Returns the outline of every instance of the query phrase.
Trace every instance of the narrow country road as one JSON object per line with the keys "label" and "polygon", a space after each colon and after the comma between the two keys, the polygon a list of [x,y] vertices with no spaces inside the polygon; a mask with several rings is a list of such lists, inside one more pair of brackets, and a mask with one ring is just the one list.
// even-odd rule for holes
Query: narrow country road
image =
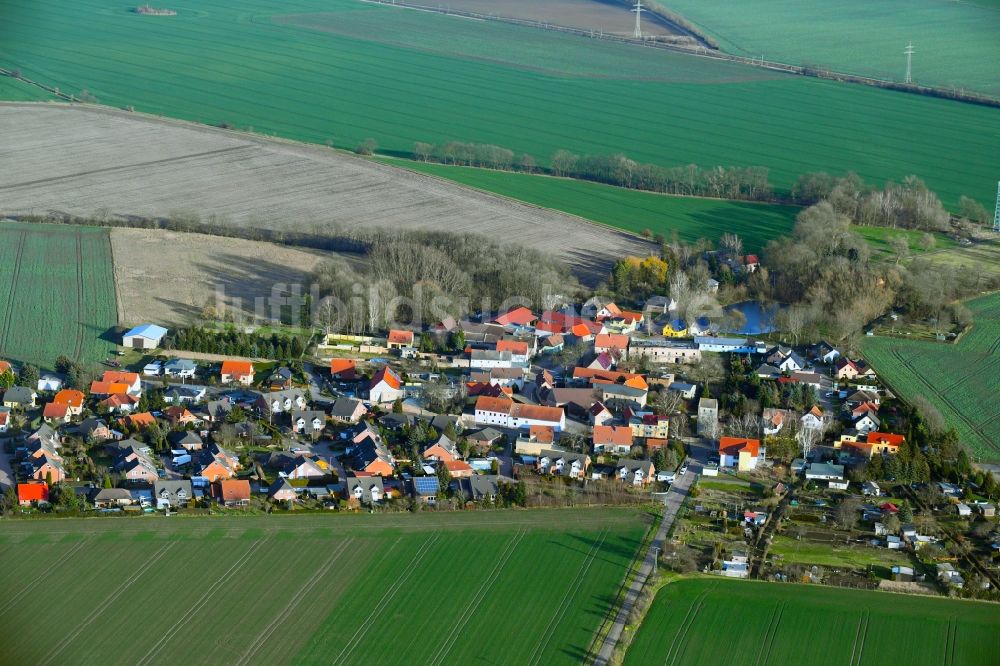
{"label": "narrow country road", "polygon": [[674,522],[679,510],[698,474],[692,468],[683,476],[678,477],[671,486],[666,498],[663,519],[638,572],[627,592],[613,624],[594,660],[595,666],[605,666],[610,663],[615,647],[620,639],[628,617],[653,568],[657,553],[662,553],[666,537]]}

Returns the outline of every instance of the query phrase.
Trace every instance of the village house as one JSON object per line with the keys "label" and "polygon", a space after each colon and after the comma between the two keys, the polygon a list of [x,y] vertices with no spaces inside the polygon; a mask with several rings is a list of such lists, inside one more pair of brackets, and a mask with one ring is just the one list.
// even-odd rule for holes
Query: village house
{"label": "village house", "polygon": [[369,400],[373,403],[380,404],[390,403],[404,396],[403,382],[399,375],[390,367],[384,366],[374,374],[369,384],[368,389]]}
{"label": "village house", "polygon": [[652,438],[659,439],[667,439],[669,436],[670,424],[670,420],[669,416],[656,414],[648,412],[637,412],[630,415],[628,421],[628,425],[634,437],[646,439]]}
{"label": "village house", "polygon": [[608,425],[614,420],[614,415],[602,402],[598,401],[593,404],[589,409],[590,423],[593,426]]}
{"label": "village house", "polygon": [[441,463],[452,478],[465,478],[473,476],[475,472],[471,465],[470,465],[463,460],[446,460]]}
{"label": "village house", "polygon": [[185,407],[180,405],[173,405],[163,410],[163,415],[167,420],[171,427],[177,428],[199,423],[201,421],[192,412]]}
{"label": "village house", "polygon": [[460,495],[468,502],[495,502],[499,496],[502,477],[495,475],[476,475],[455,480],[454,486]]}
{"label": "village house", "polygon": [[308,404],[306,398],[306,391],[302,389],[288,389],[286,390],[276,391],[260,394],[254,402],[254,407],[265,414],[276,414],[289,412],[299,410],[304,410]]}
{"label": "village house", "polygon": [[385,497],[385,491],[382,477],[365,473],[359,473],[355,475],[348,475],[345,480],[344,493],[344,498],[352,506],[365,505],[369,506],[379,504]]}
{"label": "village house", "polygon": [[339,397],[332,405],[330,409],[330,417],[333,422],[344,424],[353,424],[359,422],[362,417],[368,412],[362,401],[353,398]]}
{"label": "village house", "polygon": [[164,402],[168,404],[192,404],[197,403],[203,400],[207,393],[207,388],[203,386],[187,385],[173,385],[166,389],[163,394]]}
{"label": "village house", "polygon": [[604,404],[613,409],[622,409],[627,408],[635,410],[640,410],[646,406],[648,393],[646,389],[630,386],[626,384],[597,383],[593,385],[597,391],[598,397]]}
{"label": "village house", "polygon": [[628,454],[633,444],[633,430],[627,426],[594,426],[592,436],[593,450],[595,454],[599,453]]}
{"label": "village house", "polygon": [[287,367],[279,367],[272,372],[267,381],[268,390],[273,391],[280,391],[290,389],[293,384],[293,373],[291,369]]}
{"label": "village house", "polygon": [[565,427],[565,411],[560,407],[550,407],[518,403],[506,398],[496,398],[481,396],[476,401],[474,411],[475,424],[482,426],[492,425],[515,429],[526,429],[533,425],[551,426],[557,432],[561,432]]}
{"label": "village house", "polygon": [[628,335],[620,334],[599,334],[594,337],[594,350],[595,354],[607,353],[607,354],[621,358],[627,358],[630,340]]}
{"label": "village house", "polygon": [[536,465],[537,472],[545,475],[564,476],[577,479],[583,479],[591,463],[589,455],[564,451],[542,450],[539,455]]}
{"label": "village house", "polygon": [[330,371],[331,379],[346,381],[351,381],[355,380],[357,376],[356,361],[352,359],[333,358],[330,362]]}
{"label": "village house", "polygon": [[766,436],[771,436],[781,432],[784,427],[790,424],[793,428],[798,416],[794,412],[789,410],[774,408],[764,408],[762,413],[763,433]]}
{"label": "village house", "polygon": [[719,444],[720,467],[735,467],[740,471],[749,471],[755,469],[763,455],[760,440],[756,439],[733,437],[721,437]]}
{"label": "village house", "polygon": [[826,426],[827,420],[823,410],[818,406],[813,406],[809,411],[804,414],[800,420],[801,426],[804,429],[822,430]]}
{"label": "village house", "polygon": [[274,501],[293,503],[297,497],[296,490],[286,478],[280,476],[268,487],[268,498]]}
{"label": "village house", "polygon": [[837,362],[841,355],[840,351],[829,343],[825,341],[821,341],[812,347],[811,352],[814,359],[820,363],[829,364]]}
{"label": "village house", "polygon": [[197,369],[197,365],[195,361],[181,358],[172,358],[163,365],[163,374],[168,377],[193,378]]}
{"label": "village house", "polygon": [[384,444],[381,439],[369,436],[357,443],[352,452],[354,470],[380,476],[392,476],[395,469],[395,459]]}
{"label": "village house", "polygon": [[655,468],[651,461],[624,459],[619,459],[615,468],[615,478],[629,485],[638,486],[647,486],[655,480]]}
{"label": "village house", "polygon": [[47,423],[61,423],[69,419],[68,409],[68,405],[52,402],[46,404],[43,409],[42,418]]}
{"label": "village house", "polygon": [[[115,371],[109,370],[104,372],[101,381],[94,383],[107,387],[104,395],[112,395],[118,393],[125,393],[130,396],[137,397],[141,396],[142,391],[141,378],[138,373],[121,371]],[[92,383],[91,394],[100,395],[100,391],[95,391]],[[124,390],[120,389],[124,385]]]}
{"label": "village house", "polygon": [[528,327],[538,321],[538,317],[526,307],[517,307],[506,312],[496,317],[493,321],[497,324],[506,328]]}
{"label": "village house", "polygon": [[229,479],[220,480],[216,485],[218,501],[227,507],[241,507],[249,505],[251,497],[251,490],[249,481],[245,480]]}
{"label": "village house", "polygon": [[20,506],[39,506],[49,503],[49,489],[47,483],[18,483],[17,490],[18,502]]}
{"label": "village house", "polygon": [[233,453],[213,442],[210,447],[204,450],[198,459],[199,470],[197,475],[205,478],[208,482],[213,483],[217,481],[232,478],[241,467],[237,456]]}
{"label": "village house", "polygon": [[68,416],[78,416],[82,413],[85,397],[82,391],[71,389],[65,389],[57,392],[53,398],[52,403],[66,405],[66,412]]}
{"label": "village house", "polygon": [[120,488],[104,488],[98,489],[96,488],[91,491],[90,500],[96,508],[107,508],[127,506],[133,504],[133,499],[131,494],[128,489]]}
{"label": "village house", "polygon": [[227,360],[222,363],[220,371],[220,382],[223,384],[232,384],[237,383],[242,385],[249,386],[254,383],[255,372],[253,363],[249,361]]}
{"label": "village house", "polygon": [[442,433],[437,441],[429,446],[422,452],[421,457],[427,460],[443,462],[458,460],[461,456],[455,442]]}
{"label": "village house", "polygon": [[697,431],[699,435],[710,437],[714,437],[718,430],[718,403],[716,399],[708,398],[703,398],[699,401],[698,408],[698,412]]}
{"label": "village house", "polygon": [[297,410],[291,412],[291,429],[296,434],[303,434],[315,437],[319,435],[325,427],[326,419],[326,413],[320,410]]}
{"label": "village house", "polygon": [[554,445],[555,439],[555,432],[552,427],[544,426],[531,426],[527,434],[520,434],[516,439],[514,449],[515,453],[521,455],[536,456],[540,455],[543,450],[561,450],[561,448]]}
{"label": "village house", "polygon": [[203,448],[204,443],[201,437],[197,432],[191,431],[183,431],[170,434],[169,438],[172,448],[178,450],[182,449],[187,452],[199,451]]}
{"label": "village house", "polygon": [[386,347],[390,350],[394,350],[402,352],[405,349],[412,349],[414,345],[414,332],[406,330],[390,329],[387,336],[387,342]]}
{"label": "village house", "polygon": [[12,409],[20,409],[22,410],[36,407],[36,403],[38,395],[34,389],[20,386],[12,386],[4,392],[2,406]]}
{"label": "village house", "polygon": [[43,391],[56,392],[63,388],[64,380],[62,376],[52,373],[43,373],[39,378],[36,384],[36,388],[39,392]]}
{"label": "village house", "polygon": [[762,354],[767,351],[767,347],[763,342],[759,342],[746,338],[737,338],[706,336],[695,336],[694,343],[701,353],[709,352],[722,353],[755,354]]}

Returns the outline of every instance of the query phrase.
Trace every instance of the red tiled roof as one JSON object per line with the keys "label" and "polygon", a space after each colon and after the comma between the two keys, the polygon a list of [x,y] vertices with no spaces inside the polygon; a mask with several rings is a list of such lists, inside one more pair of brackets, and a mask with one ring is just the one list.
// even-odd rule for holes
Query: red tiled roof
{"label": "red tiled roof", "polygon": [[475,406],[475,411],[485,411],[499,413],[509,414],[513,404],[512,400],[505,398],[485,396],[480,396],[477,400]]}
{"label": "red tiled roof", "polygon": [[529,436],[533,438],[538,442],[543,443],[550,443],[554,442],[555,434],[553,427],[541,425],[532,425],[529,429]]}
{"label": "red tiled roof", "polygon": [[221,375],[228,375],[239,378],[246,376],[252,376],[254,373],[253,363],[248,361],[227,360],[222,363],[221,370]]}
{"label": "red tiled roof", "polygon": [[564,325],[556,322],[538,322],[535,326],[535,330],[539,332],[546,332],[552,334],[563,333],[566,329]]}
{"label": "red tiled roof", "polygon": [[509,412],[512,417],[535,420],[554,422],[558,422],[562,420],[564,413],[562,407],[551,407],[514,403]]}
{"label": "red tiled roof", "polygon": [[22,483],[17,485],[18,502],[41,501],[48,501],[48,486],[44,483]]}
{"label": "red tiled roof", "polygon": [[52,402],[45,405],[43,412],[43,418],[65,418],[68,412],[69,405],[65,404]]}
{"label": "red tiled roof", "polygon": [[899,434],[875,432],[868,433],[866,442],[869,444],[887,444],[891,446],[900,446],[905,442],[905,437]]}
{"label": "red tiled roof", "polygon": [[155,417],[149,412],[143,412],[134,414],[127,417],[128,422],[133,426],[145,427],[153,425],[156,421]]}
{"label": "red tiled roof", "polygon": [[741,451],[748,451],[752,457],[759,457],[760,441],[756,439],[729,437],[723,437],[720,439],[719,450],[720,454],[738,456]]}
{"label": "red tiled roof", "polygon": [[70,407],[77,408],[82,407],[84,400],[84,395],[81,391],[72,389],[64,389],[56,393],[53,399],[53,403],[68,405]]}
{"label": "red tiled roof", "polygon": [[370,385],[372,388],[383,381],[391,387],[398,390],[402,385],[402,381],[401,379],[392,368],[387,365],[381,368],[372,378]]}
{"label": "red tiled roof", "polygon": [[130,386],[139,381],[139,377],[138,373],[108,370],[104,372],[102,381],[114,383],[123,383]]}
{"label": "red tiled roof", "polygon": [[395,344],[412,344],[414,340],[414,333],[410,331],[395,329],[390,329],[388,333],[388,342]]}
{"label": "red tiled roof", "polygon": [[8,361],[0,360],[0,374],[4,374],[8,371],[12,371],[11,365]]}
{"label": "red tiled roof", "polygon": [[355,360],[351,359],[339,359],[335,358],[330,360],[330,370],[331,374],[338,374],[355,370],[356,366]]}
{"label": "red tiled roof", "polygon": [[472,470],[471,466],[462,460],[445,460],[444,465],[450,473],[461,472],[471,472]]}
{"label": "red tiled roof", "polygon": [[499,324],[504,326],[513,325],[526,325],[537,320],[537,318],[532,311],[525,307],[518,307],[498,316],[494,321]]}
{"label": "red tiled roof", "polygon": [[223,501],[232,501],[249,500],[251,491],[249,482],[248,480],[228,479],[219,482],[220,491],[220,495]]}
{"label": "red tiled roof", "polygon": [[631,429],[626,426],[615,426],[599,425],[593,427],[593,434],[592,438],[595,446],[604,445],[631,445],[633,441],[633,437]]}
{"label": "red tiled roof", "polygon": [[595,336],[594,343],[595,348],[600,348],[626,350],[629,344],[629,336],[622,334],[599,334]]}
{"label": "red tiled roof", "polygon": [[506,351],[516,355],[527,355],[528,351],[528,344],[526,341],[508,340],[503,339],[496,342],[496,351],[501,352]]}
{"label": "red tiled roof", "polygon": [[95,395],[110,395],[125,394],[128,389],[128,385],[120,382],[96,381],[91,383],[90,392]]}

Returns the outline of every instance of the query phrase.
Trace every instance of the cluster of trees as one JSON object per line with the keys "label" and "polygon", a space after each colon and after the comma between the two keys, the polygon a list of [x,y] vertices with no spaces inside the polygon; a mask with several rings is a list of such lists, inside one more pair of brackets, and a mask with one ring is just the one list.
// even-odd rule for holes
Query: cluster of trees
{"label": "cluster of trees", "polygon": [[706,168],[691,164],[685,166],[667,167],[634,161],[623,154],[580,156],[561,149],[552,155],[551,170],[554,175],[594,181],[621,187],[671,194],[704,196],[729,199],[764,201],[774,199],[774,190],[769,181],[769,173],[766,167],[717,167]]}
{"label": "cluster of trees", "polygon": [[305,346],[300,338],[295,336],[283,337],[275,333],[268,337],[232,329],[217,331],[196,326],[174,329],[164,340],[164,348],[216,354],[277,359],[283,360],[300,358],[304,352]]}
{"label": "cluster of trees", "polygon": [[413,155],[420,161],[433,161],[448,164],[488,168],[500,170],[512,170],[533,173],[538,168],[534,158],[527,153],[517,156],[512,150],[492,144],[481,144],[450,141],[443,144],[434,144],[419,142],[414,143]]}
{"label": "cluster of trees", "polygon": [[[866,185],[854,172],[842,177],[836,177],[821,172],[804,174],[798,178],[792,189],[792,197],[798,204],[811,205],[827,200],[836,211],[846,216],[857,225],[945,232],[950,229],[950,216],[934,192],[928,189],[923,181],[914,176],[907,176],[902,183],[889,182],[881,189]],[[963,196],[962,201],[963,216],[970,215],[979,223],[985,222],[986,211],[978,202]]]}
{"label": "cluster of trees", "polygon": [[323,298],[316,305],[317,324],[329,331],[344,330],[354,334],[375,333],[394,324],[433,324],[449,317],[458,318],[480,310],[495,310],[508,305],[524,305],[535,308],[551,307],[554,299],[568,302],[577,297],[580,287],[565,265],[541,251],[513,244],[505,245],[479,235],[442,232],[375,232],[369,239],[369,260],[360,266],[338,257],[322,263],[313,276]]}
{"label": "cluster of trees", "polygon": [[667,262],[663,259],[652,255],[643,258],[630,256],[616,262],[611,273],[610,288],[618,295],[641,298],[653,293],[660,293],[667,289],[669,275]]}

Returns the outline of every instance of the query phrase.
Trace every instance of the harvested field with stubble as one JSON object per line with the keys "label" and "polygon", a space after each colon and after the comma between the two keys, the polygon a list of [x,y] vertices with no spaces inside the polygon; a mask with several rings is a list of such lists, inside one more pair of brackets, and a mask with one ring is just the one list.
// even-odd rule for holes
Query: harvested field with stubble
{"label": "harvested field with stubble", "polygon": [[5,567],[0,568],[0,653],[9,664],[357,664],[579,664],[620,585],[648,524],[647,517],[635,509],[567,509],[551,511],[428,512],[368,515],[319,514],[195,517],[134,517],[5,521],[0,530]]}
{"label": "harvested field with stubble", "polygon": [[574,218],[327,149],[94,107],[26,105],[0,105],[0,164],[17,164],[17,169],[0,169],[0,214],[32,214],[67,213],[79,216],[133,216],[152,218],[183,214],[240,226],[312,232],[379,228],[484,233],[504,242],[518,243],[548,252],[566,261],[583,279],[605,276],[613,261],[624,254],[643,254],[652,246],[631,235]]}
{"label": "harvested field with stubble", "polygon": [[[282,294],[293,284],[302,285],[302,294],[308,293],[310,275],[319,263],[333,253],[277,245],[272,243],[159,230],[135,229],[111,229],[111,239],[115,261],[115,279],[118,295],[119,320],[126,326],[151,321],[167,324],[188,324],[198,317],[207,303],[218,307],[217,293],[223,294],[225,306],[252,313],[256,297],[269,297],[276,286]],[[337,255],[357,261],[352,255]]]}

